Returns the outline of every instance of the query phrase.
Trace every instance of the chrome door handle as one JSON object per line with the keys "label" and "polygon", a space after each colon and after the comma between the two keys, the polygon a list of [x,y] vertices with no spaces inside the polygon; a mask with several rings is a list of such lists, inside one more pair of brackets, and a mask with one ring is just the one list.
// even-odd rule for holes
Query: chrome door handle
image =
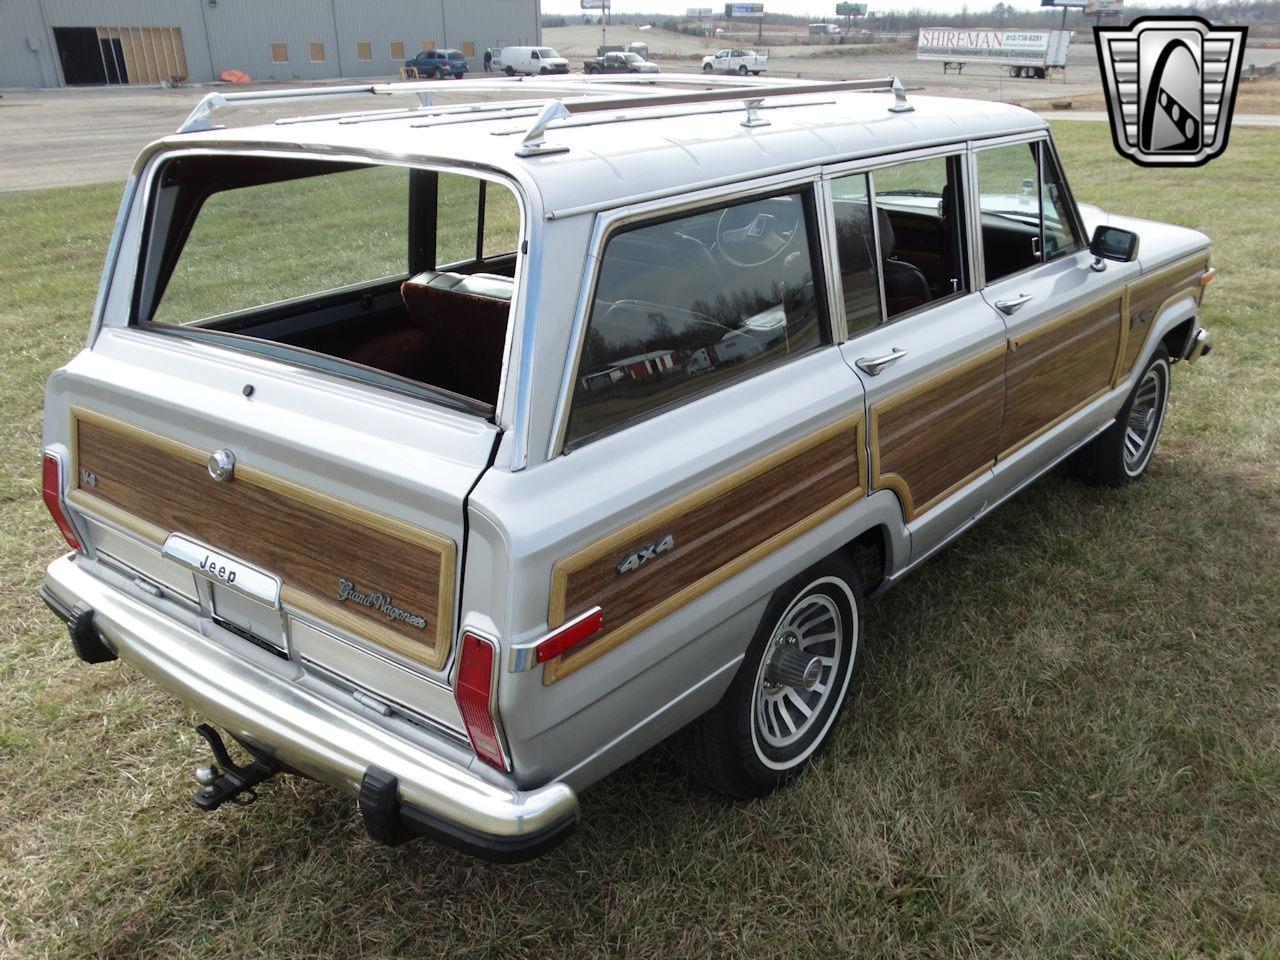
{"label": "chrome door handle", "polygon": [[1023,306],[1034,299],[1034,295],[1023,294],[1014,298],[1005,300],[999,300],[995,302],[995,306],[1006,315],[1011,315],[1015,313]]}
{"label": "chrome door handle", "polygon": [[876,358],[859,358],[856,362],[856,366],[870,376],[876,376],[887,366],[908,355],[908,351],[894,347],[890,354]]}

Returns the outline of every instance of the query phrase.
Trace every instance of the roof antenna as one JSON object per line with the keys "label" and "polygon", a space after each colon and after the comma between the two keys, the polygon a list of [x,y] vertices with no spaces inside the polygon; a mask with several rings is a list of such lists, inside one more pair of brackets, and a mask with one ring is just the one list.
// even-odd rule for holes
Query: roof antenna
{"label": "roof antenna", "polygon": [[898,77],[894,76],[890,78],[892,90],[895,97],[895,104],[889,108],[890,112],[898,113],[911,112],[915,109],[907,102],[906,91]]}

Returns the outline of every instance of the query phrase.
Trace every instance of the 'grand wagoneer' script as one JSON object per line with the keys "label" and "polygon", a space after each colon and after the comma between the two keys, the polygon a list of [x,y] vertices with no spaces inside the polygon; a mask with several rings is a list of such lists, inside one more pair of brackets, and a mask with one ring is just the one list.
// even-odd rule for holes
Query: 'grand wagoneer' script
{"label": "'grand wagoneer' script", "polygon": [[390,596],[379,592],[365,593],[357,590],[353,582],[340,578],[337,595],[339,601],[351,601],[380,612],[390,620],[403,622],[417,628],[423,629],[427,626],[426,618],[395,606]]}

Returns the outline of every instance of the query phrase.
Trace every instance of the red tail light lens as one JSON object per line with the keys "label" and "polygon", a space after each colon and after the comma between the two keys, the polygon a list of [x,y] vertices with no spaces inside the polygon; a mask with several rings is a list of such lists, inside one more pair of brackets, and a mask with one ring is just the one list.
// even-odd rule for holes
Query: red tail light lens
{"label": "red tail light lens", "polygon": [[42,475],[42,494],[45,505],[69,547],[78,552],[84,551],[63,508],[62,495],[62,481],[61,460],[54,454],[47,452],[43,456]]}
{"label": "red tail light lens", "polygon": [[470,740],[479,758],[505,773],[509,767],[494,720],[492,699],[494,682],[494,669],[497,657],[496,645],[491,640],[466,632],[462,638],[459,666],[455,688],[455,698]]}

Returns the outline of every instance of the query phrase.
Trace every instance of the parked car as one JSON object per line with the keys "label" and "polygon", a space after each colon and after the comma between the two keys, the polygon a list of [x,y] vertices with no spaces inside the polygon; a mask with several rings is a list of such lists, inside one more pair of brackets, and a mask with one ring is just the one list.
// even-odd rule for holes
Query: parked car
{"label": "parked car", "polygon": [[405,66],[415,68],[420,76],[429,79],[442,79],[450,74],[456,79],[462,79],[469,69],[467,59],[461,51],[453,49],[429,49],[421,52],[411,59],[406,61]]}
{"label": "parked car", "polygon": [[705,56],[702,61],[702,71],[707,72],[737,73],[741,75],[751,74],[758,75],[767,69],[768,54],[760,54],[753,50],[723,49],[711,55]]}
{"label": "parked car", "polygon": [[584,73],[594,74],[605,73],[659,73],[660,69],[657,64],[647,61],[637,54],[628,52],[610,52],[601,56],[585,60],[583,66]]}
{"label": "parked car", "polygon": [[201,715],[214,758],[197,771],[199,807],[250,801],[277,772],[312,777],[354,797],[371,836],[392,844],[420,834],[495,860],[527,859],[561,841],[579,820],[579,792],[668,736],[691,773],[734,798],[759,797],[795,779],[832,737],[864,645],[864,607],[1003,502],[1063,460],[1086,483],[1123,486],[1145,475],[1163,426],[1173,367],[1210,351],[1199,308],[1212,272],[1204,234],[1076,204],[1046,121],[1007,103],[915,98],[890,79],[842,84],[743,84],[746,116],[716,87],[626,98],[607,82],[560,102],[563,81],[526,81],[520,91],[546,97],[535,119],[518,99],[477,114],[468,104],[282,125],[211,127],[211,111],[281,94],[209,95],[179,132],[146,148],[129,178],[85,348],[47,382],[42,493],[70,551],[49,565],[41,592],[87,663],[124,659]]}
{"label": "parked car", "polygon": [[495,62],[495,66],[510,76],[521,74],[527,75],[569,73],[569,61],[559,55],[550,47],[538,47],[514,46],[502,48]]}

